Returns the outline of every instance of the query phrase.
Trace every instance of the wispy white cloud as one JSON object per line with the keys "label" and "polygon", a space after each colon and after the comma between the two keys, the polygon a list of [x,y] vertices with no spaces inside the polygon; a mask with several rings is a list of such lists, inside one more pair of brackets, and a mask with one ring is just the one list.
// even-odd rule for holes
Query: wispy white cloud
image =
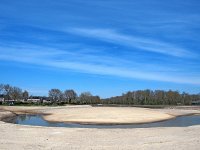
{"label": "wispy white cloud", "polygon": [[[126,61],[122,59],[114,58],[106,56],[99,56],[78,53],[55,49],[41,47],[39,46],[32,47],[32,49],[29,49],[30,45],[26,45],[22,48],[14,48],[14,46],[9,48],[5,47],[0,47],[0,60],[18,62],[47,67],[57,68],[71,70],[84,73],[103,75],[107,75],[120,77],[149,80],[169,82],[177,83],[200,84],[200,78],[197,76],[191,76],[187,77],[182,74],[178,74],[175,72],[159,72],[159,69],[150,71],[145,69],[144,64],[130,64],[131,62]],[[159,68],[159,65],[155,65],[154,68]]]}
{"label": "wispy white cloud", "polygon": [[123,34],[110,29],[96,29],[78,28],[68,29],[67,31],[73,34],[76,34],[82,36],[89,37],[97,39],[108,42],[126,46],[139,50],[154,52],[163,54],[168,55],[179,57],[195,57],[195,55],[191,52],[188,50],[179,47],[169,43],[160,41],[158,40],[154,40],[146,38],[128,35]]}

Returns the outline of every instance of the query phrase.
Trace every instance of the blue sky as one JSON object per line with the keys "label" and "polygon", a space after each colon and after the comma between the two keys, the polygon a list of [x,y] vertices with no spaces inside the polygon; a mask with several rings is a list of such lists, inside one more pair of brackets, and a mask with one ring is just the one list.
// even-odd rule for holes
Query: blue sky
{"label": "blue sky", "polygon": [[200,93],[200,25],[200,4],[199,0],[170,0],[166,1],[154,0],[66,0],[16,0],[0,0],[0,65],[1,69],[0,78],[0,83],[8,83],[29,90],[31,94],[38,95],[47,95],[49,89],[53,88],[68,89],[74,89],[79,93],[85,91],[91,91],[92,94],[107,97],[117,95],[130,90],[145,89],[156,89],[185,91],[191,93]]}

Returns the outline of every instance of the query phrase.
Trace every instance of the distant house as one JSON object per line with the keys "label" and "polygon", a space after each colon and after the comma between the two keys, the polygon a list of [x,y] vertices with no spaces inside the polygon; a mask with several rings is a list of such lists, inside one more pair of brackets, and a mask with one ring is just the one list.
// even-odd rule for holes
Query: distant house
{"label": "distant house", "polygon": [[51,101],[46,99],[46,100],[41,101],[44,103],[51,103]]}
{"label": "distant house", "polygon": [[27,102],[30,103],[40,103],[41,101],[41,99],[27,99]]}
{"label": "distant house", "polygon": [[198,101],[192,101],[192,105],[200,105],[200,100],[196,100]]}
{"label": "distant house", "polygon": [[4,103],[11,105],[14,105],[16,101],[17,100],[4,100]]}

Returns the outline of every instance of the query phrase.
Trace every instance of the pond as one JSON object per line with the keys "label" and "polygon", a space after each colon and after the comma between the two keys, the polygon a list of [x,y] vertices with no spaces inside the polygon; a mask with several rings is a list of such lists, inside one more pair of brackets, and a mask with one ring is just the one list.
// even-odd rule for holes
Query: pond
{"label": "pond", "polygon": [[43,119],[42,115],[33,115],[28,114],[24,115],[18,115],[6,122],[17,124],[24,125],[41,126],[52,127],[59,127],[78,128],[143,128],[162,127],[185,127],[195,125],[200,125],[200,115],[183,116],[177,117],[174,119],[159,122],[140,124],[122,125],[86,125],[82,124],[66,123],[53,122],[47,121]]}

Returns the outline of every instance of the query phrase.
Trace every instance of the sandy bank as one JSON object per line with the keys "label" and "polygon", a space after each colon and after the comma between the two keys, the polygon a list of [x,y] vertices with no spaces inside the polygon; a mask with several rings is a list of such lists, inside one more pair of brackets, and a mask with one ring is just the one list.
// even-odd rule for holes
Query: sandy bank
{"label": "sandy bank", "polygon": [[14,117],[17,116],[13,113],[9,111],[0,111],[0,121],[6,121],[8,117],[9,120],[10,117]]}
{"label": "sandy bank", "polygon": [[[122,150],[120,149],[130,150],[134,149],[141,150],[146,150],[151,149],[158,150],[163,149],[172,150],[176,149],[177,150],[198,150],[200,146],[200,126],[182,127],[147,128],[111,129],[68,128],[45,127],[27,126],[5,123],[0,120],[0,150],[9,150],[13,149],[18,150],[27,150],[25,149],[34,150],[47,150],[51,149],[58,150],[63,150],[67,149],[71,150],[92,150],[90,149],[97,150]],[[61,115],[61,119],[65,117],[66,113],[73,112],[77,107],[13,107],[4,107],[4,109],[12,111],[19,113],[29,112],[29,111],[33,112],[54,113],[51,115],[59,114]],[[172,115],[177,115],[193,113],[199,113],[199,111],[187,110],[172,110],[166,109],[158,110],[140,109],[130,108],[123,110],[119,110],[114,113],[115,109],[110,109],[109,107],[109,112],[116,115],[115,118],[123,112],[124,113],[137,112],[137,115],[144,117],[148,113],[155,115],[156,112],[160,116],[169,113]],[[90,109],[84,106],[85,107],[79,107],[77,108],[82,108],[78,112],[79,114],[84,112],[87,110],[90,115],[93,112],[99,113],[99,109]],[[6,116],[13,115],[10,111],[0,111],[0,119]],[[106,116],[107,118],[111,118],[111,116]],[[106,113],[104,111],[104,116]],[[128,115],[132,116],[133,114]],[[105,111],[107,110],[101,109]],[[84,115],[88,115],[87,113]]]}
{"label": "sandy bank", "polygon": [[158,121],[170,119],[174,117],[174,116],[164,113],[160,112],[156,112],[150,109],[127,107],[122,108],[118,107],[87,107],[83,108],[78,108],[58,109],[47,111],[51,114],[50,115],[44,116],[44,119],[49,121],[60,122],[83,123],[81,124],[125,124],[138,123],[142,123]]}
{"label": "sandy bank", "polygon": [[65,149],[74,150],[111,150],[131,150],[135,149],[140,150],[147,150],[151,149],[158,150],[162,149],[169,150],[199,150],[200,144],[200,126],[195,126],[179,128],[175,127],[167,128],[148,128],[144,129],[140,128],[136,129],[91,129],[69,128],[38,127],[28,126],[24,126],[12,124],[4,123],[0,121],[0,129],[1,133],[0,140],[0,150],[13,150],[11,149],[19,150],[36,150],[51,150],[49,149],[58,150],[67,150]]}
{"label": "sandy bank", "polygon": [[80,106],[73,106],[51,107],[37,107],[11,106],[13,107],[6,106],[2,106],[1,105],[0,110],[4,110],[13,112],[19,114],[25,113],[29,113],[36,114],[36,113],[43,114],[49,114],[44,116],[44,119],[48,121],[57,122],[68,122],[72,123],[89,124],[133,124],[144,123],[160,121],[167,120],[173,118],[177,116],[194,114],[196,113],[200,113],[200,111],[198,110],[193,110],[171,109],[150,109],[146,108],[126,107],[102,107]]}

